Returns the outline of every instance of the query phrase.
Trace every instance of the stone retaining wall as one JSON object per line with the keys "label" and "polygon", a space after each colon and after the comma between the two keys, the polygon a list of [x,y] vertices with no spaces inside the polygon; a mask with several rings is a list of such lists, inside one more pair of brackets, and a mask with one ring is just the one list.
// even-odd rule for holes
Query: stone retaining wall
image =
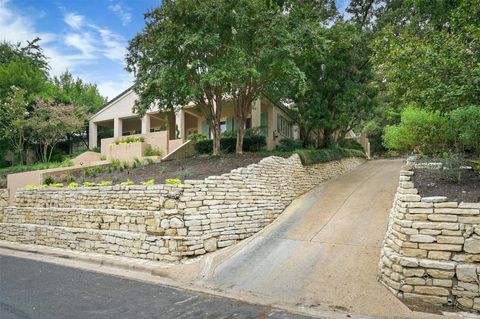
{"label": "stone retaining wall", "polygon": [[8,206],[9,202],[9,193],[8,189],[0,189],[0,213],[3,211],[4,207]]}
{"label": "stone retaining wall", "polygon": [[183,185],[123,186],[114,186],[83,188],[49,188],[21,191],[17,193],[15,206],[7,207],[0,216],[0,239],[28,244],[35,244],[148,259],[172,261],[201,254],[231,245],[254,234],[273,221],[293,199],[320,183],[362,164],[366,160],[359,158],[349,158],[338,161],[304,167],[297,154],[289,158],[270,157],[244,168],[235,169],[229,173],[200,180],[186,180]]}
{"label": "stone retaining wall", "polygon": [[381,259],[379,264],[380,272],[380,280],[393,292],[399,297],[436,304],[449,305],[455,305],[465,309],[480,310],[480,203],[448,202],[446,197],[421,197],[411,180],[414,171],[415,163],[412,157],[407,162],[400,174],[399,187],[396,194],[390,216],[389,224],[381,254]]}

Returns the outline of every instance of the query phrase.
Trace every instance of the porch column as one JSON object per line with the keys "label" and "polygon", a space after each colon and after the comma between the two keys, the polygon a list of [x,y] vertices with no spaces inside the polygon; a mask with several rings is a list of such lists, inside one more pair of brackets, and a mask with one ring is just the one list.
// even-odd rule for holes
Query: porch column
{"label": "porch column", "polygon": [[118,118],[114,118],[114,138],[121,138],[123,134],[122,119]]}
{"label": "porch column", "polygon": [[96,123],[92,121],[90,122],[89,123],[89,149],[92,149],[97,147],[98,133],[98,127]]}
{"label": "porch column", "polygon": [[142,116],[141,129],[142,134],[145,134],[150,133],[150,115],[146,114],[145,115],[143,118]]}
{"label": "porch column", "polygon": [[[179,109],[175,114],[175,118],[176,130],[178,129],[179,133],[179,139],[185,139],[185,114],[183,109]],[[174,137],[177,139],[177,136]]]}
{"label": "porch column", "polygon": [[252,128],[256,128],[261,126],[261,99],[257,99],[253,104],[251,112],[251,124]]}

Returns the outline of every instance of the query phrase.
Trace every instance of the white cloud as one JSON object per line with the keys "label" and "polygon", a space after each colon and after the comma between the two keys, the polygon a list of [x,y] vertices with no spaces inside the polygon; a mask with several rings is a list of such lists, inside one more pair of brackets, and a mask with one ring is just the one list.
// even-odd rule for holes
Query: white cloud
{"label": "white cloud", "polygon": [[113,13],[119,17],[122,22],[122,25],[127,25],[131,20],[131,12],[130,14],[131,9],[127,7],[121,5],[117,3],[118,4],[110,4],[108,7]]}
{"label": "white cloud", "polygon": [[[58,33],[40,32],[36,26],[36,21],[45,18],[41,15],[31,16],[25,15],[24,11],[11,5],[8,0],[0,0],[0,41],[6,40],[13,43],[30,41],[36,37],[40,37],[42,41],[40,42],[45,54],[49,58],[50,72],[51,76],[59,75],[67,69],[75,75],[80,77],[86,81],[98,84],[99,92],[110,99],[131,85],[132,77],[123,70],[123,65],[127,42],[123,37],[106,28],[100,28],[93,24],[87,24],[85,17],[72,13],[64,15],[64,21],[73,31],[63,35],[59,27]],[[98,69],[95,74],[90,74],[85,71],[90,67],[103,63],[107,58],[115,63],[111,74],[106,74]]]}
{"label": "white cloud", "polygon": [[73,13],[67,13],[64,17],[64,22],[74,29],[80,29],[83,25],[84,21],[84,17],[80,15]]}
{"label": "white cloud", "polygon": [[95,40],[90,33],[86,32],[84,33],[72,33],[68,34],[63,38],[66,44],[75,48],[82,52],[85,58],[94,58],[93,54],[96,49]]}
{"label": "white cloud", "polygon": [[99,34],[100,33],[104,47],[102,52],[108,59],[119,61],[123,63],[125,59],[125,56],[127,52],[126,48],[127,42],[120,36],[111,32],[110,30],[106,29],[98,29]]}

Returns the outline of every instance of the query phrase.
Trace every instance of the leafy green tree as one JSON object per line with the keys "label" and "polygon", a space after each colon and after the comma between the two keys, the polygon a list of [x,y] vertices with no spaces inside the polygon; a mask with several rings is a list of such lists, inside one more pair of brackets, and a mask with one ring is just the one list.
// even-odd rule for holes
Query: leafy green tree
{"label": "leafy green tree", "polygon": [[23,89],[13,87],[6,99],[1,100],[0,125],[0,135],[4,141],[6,141],[14,153],[16,159],[22,164],[24,163],[24,154],[26,139],[26,134],[29,115],[27,108],[28,105],[26,97],[26,91]]}
{"label": "leafy green tree", "polygon": [[373,45],[374,53],[373,58],[378,72],[383,76],[383,80],[394,105],[402,107],[415,102],[419,107],[446,112],[467,105],[480,105],[480,0],[430,1],[403,1],[396,10],[390,11],[390,15],[383,28],[378,34]]}
{"label": "leafy green tree", "polygon": [[0,100],[8,97],[12,87],[20,88],[24,89],[30,102],[33,101],[35,95],[41,92],[45,87],[48,77],[48,68],[47,58],[44,56],[43,51],[38,43],[40,39],[36,38],[32,41],[27,41],[27,45],[23,46],[19,43],[14,45],[8,42],[0,42]]}
{"label": "leafy green tree", "polygon": [[352,23],[339,21],[324,31],[328,45],[326,51],[319,51],[318,55],[310,55],[300,56],[299,63],[306,74],[307,84],[307,90],[298,94],[294,93],[291,98],[293,102],[292,115],[300,127],[304,145],[306,145],[314,133],[317,139],[316,147],[324,147],[332,145],[342,138],[352,129],[358,126],[371,115],[376,106],[377,88],[373,81],[373,74],[369,60],[369,51],[364,33]]}
{"label": "leafy green tree", "polygon": [[401,112],[401,123],[397,125],[385,126],[384,141],[387,148],[404,152],[407,151],[414,151],[429,155],[441,152],[447,149],[448,138],[446,126],[447,122],[446,118],[437,111],[430,111],[419,108],[413,105],[407,107]]}
{"label": "leafy green tree", "polygon": [[29,117],[28,125],[32,131],[31,138],[31,142],[40,146],[41,161],[46,162],[50,161],[51,156],[54,149],[57,144],[66,139],[67,134],[72,134],[82,129],[87,115],[85,108],[71,105],[49,105],[40,99],[34,106],[31,114]]}
{"label": "leafy green tree", "polygon": [[101,95],[98,90],[97,85],[85,82],[78,77],[76,79],[68,70],[57,76],[53,77],[43,95],[44,99],[50,100],[53,104],[71,104],[78,106],[86,107],[88,112],[93,114],[103,107],[107,101],[107,98]]}
{"label": "leafy green tree", "polygon": [[451,139],[455,146],[457,151],[465,152],[466,151],[473,151],[480,155],[480,106],[467,106],[465,107],[459,108],[453,111],[448,115],[447,132],[449,138]]}

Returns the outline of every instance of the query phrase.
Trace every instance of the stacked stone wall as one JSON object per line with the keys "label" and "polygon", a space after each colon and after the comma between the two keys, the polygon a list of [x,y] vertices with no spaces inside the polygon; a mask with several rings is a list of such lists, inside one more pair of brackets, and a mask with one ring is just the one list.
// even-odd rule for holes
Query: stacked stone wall
{"label": "stacked stone wall", "polygon": [[18,191],[15,206],[6,207],[0,215],[0,239],[28,244],[35,244],[86,251],[149,259],[171,261],[201,254],[231,245],[256,233],[274,220],[293,199],[320,183],[362,164],[366,160],[359,158],[349,158],[338,161],[304,167],[297,154],[289,158],[271,157],[246,167],[233,170],[229,173],[200,180],[186,180],[183,185],[123,186],[114,186],[83,188],[48,188]]}
{"label": "stacked stone wall", "polygon": [[480,203],[453,202],[442,196],[430,197],[421,197],[411,179],[414,174],[415,158],[410,158],[400,173],[399,185],[390,214],[389,224],[381,254],[381,259],[379,264],[380,272],[380,280],[393,292],[400,297],[429,303],[447,305],[455,305],[461,308],[480,311]]}

